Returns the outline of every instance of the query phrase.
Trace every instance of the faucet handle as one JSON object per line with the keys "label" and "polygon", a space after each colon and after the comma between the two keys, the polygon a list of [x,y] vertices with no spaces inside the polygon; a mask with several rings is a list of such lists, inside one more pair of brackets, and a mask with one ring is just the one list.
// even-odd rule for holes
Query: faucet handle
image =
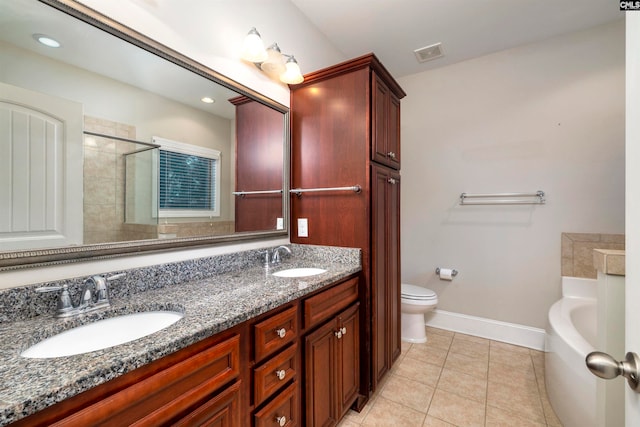
{"label": "faucet handle", "polygon": [[69,285],[65,284],[61,286],[47,286],[36,288],[35,291],[40,293],[51,292],[62,290],[59,296],[57,304],[57,314],[60,315],[68,312],[74,309],[73,304],[68,290],[68,286]]}
{"label": "faucet handle", "polygon": [[124,272],[121,273],[115,274],[108,277],[106,277],[106,280],[110,282],[121,278],[126,276],[128,274]]}

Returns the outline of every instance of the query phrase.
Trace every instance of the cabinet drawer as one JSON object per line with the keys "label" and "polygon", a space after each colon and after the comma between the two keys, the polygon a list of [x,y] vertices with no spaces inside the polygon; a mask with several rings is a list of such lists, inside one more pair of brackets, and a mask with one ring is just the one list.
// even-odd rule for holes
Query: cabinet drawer
{"label": "cabinet drawer", "polygon": [[296,377],[296,360],[297,344],[295,344],[277,354],[266,362],[254,369],[254,403],[256,407],[272,394],[291,380]]}
{"label": "cabinet drawer", "polygon": [[258,361],[282,348],[287,344],[295,340],[298,334],[297,309],[295,306],[284,311],[254,325],[254,346],[255,360]]}
{"label": "cabinet drawer", "polygon": [[298,382],[294,382],[279,394],[268,404],[263,408],[254,414],[254,427],[293,427],[299,425],[298,416]]}
{"label": "cabinet drawer", "polygon": [[305,329],[313,326],[327,319],[346,307],[358,299],[358,277],[348,280],[308,299],[304,301],[304,317]]}
{"label": "cabinet drawer", "polygon": [[178,415],[190,410],[194,404],[201,402],[226,383],[239,376],[239,336],[236,335],[190,357],[135,384],[101,400],[73,414],[61,421],[60,425],[131,425],[150,426],[168,423]]}
{"label": "cabinet drawer", "polygon": [[173,427],[189,427],[193,426],[208,427],[224,426],[227,427],[240,427],[240,408],[239,404],[240,398],[240,380],[227,388],[186,416],[172,424]]}

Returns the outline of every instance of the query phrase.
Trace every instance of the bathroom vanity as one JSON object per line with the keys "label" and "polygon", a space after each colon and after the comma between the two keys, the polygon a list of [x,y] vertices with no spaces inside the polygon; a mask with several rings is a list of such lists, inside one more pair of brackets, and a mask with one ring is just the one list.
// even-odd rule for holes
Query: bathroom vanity
{"label": "bathroom vanity", "polygon": [[[113,308],[70,321],[44,316],[0,324],[0,332],[7,340],[0,353],[3,383],[0,393],[0,426],[16,421],[14,425],[204,425],[257,426],[332,425],[338,422],[357,398],[359,381],[359,292],[360,250],[320,248],[329,256],[309,257],[301,254],[313,252],[313,248],[296,246],[292,257],[277,267],[266,270],[259,263],[201,279],[131,294],[128,298],[114,298]],[[51,359],[25,359],[19,352],[31,344],[76,324],[129,312],[167,309],[184,312],[184,317],[172,326],[141,339],[96,352]],[[276,271],[309,266],[323,268],[326,272],[311,276],[292,278],[273,276]],[[249,259],[258,259],[256,251],[250,251]],[[212,258],[206,264],[220,264]]]}

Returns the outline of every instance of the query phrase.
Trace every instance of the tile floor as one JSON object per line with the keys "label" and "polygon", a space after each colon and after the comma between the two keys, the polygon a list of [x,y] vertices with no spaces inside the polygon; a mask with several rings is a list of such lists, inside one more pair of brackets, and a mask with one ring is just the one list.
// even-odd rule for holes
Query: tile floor
{"label": "tile floor", "polygon": [[361,412],[349,411],[338,427],[374,426],[429,427],[503,426],[508,427],[548,426],[562,427],[548,401],[544,381],[544,353],[539,351],[463,334],[427,327],[428,342],[424,344],[403,343],[402,354],[375,394]]}

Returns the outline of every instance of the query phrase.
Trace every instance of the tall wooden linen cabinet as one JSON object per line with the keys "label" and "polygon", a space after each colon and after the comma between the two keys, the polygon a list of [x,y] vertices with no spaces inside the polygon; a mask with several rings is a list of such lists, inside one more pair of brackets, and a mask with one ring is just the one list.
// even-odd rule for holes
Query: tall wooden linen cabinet
{"label": "tall wooden linen cabinet", "polygon": [[[375,56],[370,54],[306,75],[304,83],[291,86],[291,188],[309,190],[291,197],[291,241],[300,244],[329,245],[361,248],[363,268],[360,279],[360,356],[361,364],[359,398],[355,405],[362,406],[400,354],[400,101],[406,94]],[[300,236],[298,225],[300,218],[307,221],[307,237]],[[360,192],[349,189],[358,185]]]}

